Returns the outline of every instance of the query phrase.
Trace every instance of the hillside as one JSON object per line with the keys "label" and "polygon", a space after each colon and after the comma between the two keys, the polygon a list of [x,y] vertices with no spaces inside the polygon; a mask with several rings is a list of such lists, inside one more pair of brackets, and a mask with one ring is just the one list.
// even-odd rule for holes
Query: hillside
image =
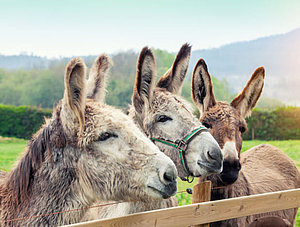
{"label": "hillside", "polygon": [[[300,88],[300,67],[298,67],[300,59],[300,28],[284,34],[260,38],[255,40],[238,42],[212,49],[196,50],[193,51],[189,70],[192,71],[196,63],[199,58],[204,58],[209,68],[210,73],[221,81],[227,80],[232,93],[240,92],[256,68],[262,65],[266,68],[266,79],[263,96],[280,100],[286,104],[300,106],[300,93],[297,88]],[[64,67],[69,58],[60,58],[52,59],[31,55],[22,54],[11,56],[0,55],[0,68],[7,70],[49,70],[59,74],[63,74]],[[122,52],[112,55],[114,62],[114,66],[112,69],[112,79],[121,80],[126,84],[126,80],[130,77],[130,82],[134,80],[137,53],[133,51]],[[166,71],[173,61],[173,54],[156,50],[156,54],[160,56],[157,62],[159,75]],[[88,66],[90,66],[93,60],[97,56],[83,56]],[[112,93],[107,99],[115,99],[116,94]],[[187,75],[191,75],[190,71]]]}
{"label": "hillside", "polygon": [[218,48],[193,51],[190,65],[192,69],[199,58],[204,58],[209,68],[210,73],[220,79],[225,78],[234,92],[239,92],[245,85],[247,81],[256,68],[260,66],[264,66],[266,70],[266,80],[263,95],[281,100],[286,104],[296,105],[300,106],[300,93],[298,89],[300,88],[300,69],[299,65],[300,61],[300,28],[285,34],[271,36],[249,41],[233,43],[231,44],[222,46]]}

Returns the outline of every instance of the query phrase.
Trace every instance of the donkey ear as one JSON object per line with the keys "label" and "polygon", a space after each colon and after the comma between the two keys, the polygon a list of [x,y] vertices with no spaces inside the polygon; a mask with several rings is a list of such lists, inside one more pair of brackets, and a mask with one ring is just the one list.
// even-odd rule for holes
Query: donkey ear
{"label": "donkey ear", "polygon": [[[86,97],[86,83],[85,74],[86,68],[84,62],[81,58],[75,58],[70,61],[66,67],[65,74],[65,88],[63,102],[63,119],[66,126],[71,130],[73,122],[75,122],[79,122],[79,130],[82,131],[84,126],[84,113]],[[69,121],[72,120],[72,122]]]}
{"label": "donkey ear", "polygon": [[181,88],[184,80],[187,73],[187,69],[188,69],[191,52],[191,46],[188,44],[184,44],[178,53],[172,66],[165,74],[165,75],[161,77],[156,86],[158,87],[167,89],[170,92],[177,94],[181,92]]}
{"label": "donkey ear", "polygon": [[95,60],[89,74],[89,79],[87,83],[87,97],[93,99],[94,99],[99,102],[104,102],[106,93],[106,82],[108,77],[108,73],[110,69],[112,66],[112,61],[107,55],[103,54],[98,57]]}
{"label": "donkey ear", "polygon": [[263,87],[264,83],[265,71],[264,67],[258,67],[252,75],[246,86],[240,94],[235,97],[231,103],[231,106],[235,107],[240,113],[242,117],[246,117],[251,115],[251,111],[255,106],[261,94]]}
{"label": "donkey ear", "polygon": [[197,63],[193,71],[192,80],[192,95],[193,101],[198,108],[200,112],[200,116],[211,107],[215,105],[216,103],[215,97],[214,97],[212,81],[208,71],[207,66],[204,60],[200,59]]}
{"label": "donkey ear", "polygon": [[134,87],[133,92],[132,102],[135,108],[138,113],[142,114],[144,110],[151,107],[151,101],[153,92],[155,77],[156,79],[156,68],[154,56],[152,52],[148,47],[144,47],[141,52],[138,58],[137,65],[137,71],[135,83]]}

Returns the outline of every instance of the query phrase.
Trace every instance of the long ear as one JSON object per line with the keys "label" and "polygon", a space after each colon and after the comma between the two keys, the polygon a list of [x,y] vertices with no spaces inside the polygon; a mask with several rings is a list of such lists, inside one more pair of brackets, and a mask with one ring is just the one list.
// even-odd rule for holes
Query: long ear
{"label": "long ear", "polygon": [[246,117],[251,115],[251,111],[255,106],[261,94],[263,87],[264,83],[265,71],[264,67],[258,67],[252,75],[246,86],[240,94],[235,97],[231,103],[231,106],[235,107],[239,112],[240,112],[241,116]]}
{"label": "long ear", "polygon": [[86,78],[85,80],[86,68],[84,62],[81,58],[75,58],[70,61],[66,67],[65,74],[65,88],[63,102],[63,123],[67,126],[69,130],[73,131],[73,122],[79,122],[79,131],[83,130],[85,120],[84,115],[86,96]]}
{"label": "long ear", "polygon": [[103,54],[98,57],[95,60],[89,74],[89,79],[87,83],[87,97],[93,99],[94,99],[99,102],[104,102],[106,93],[106,82],[108,77],[108,73],[112,65],[112,61],[111,60],[107,55]]}
{"label": "long ear", "polygon": [[165,88],[170,92],[177,94],[181,92],[181,88],[186,75],[189,63],[191,52],[191,46],[188,44],[184,44],[178,53],[172,66],[165,74],[165,75],[161,77],[156,86],[161,88]]}
{"label": "long ear", "polygon": [[212,81],[208,71],[207,66],[204,60],[200,59],[197,63],[193,71],[192,80],[192,95],[193,101],[198,108],[200,112],[200,116],[211,107],[215,105],[216,103],[215,97],[214,97]]}
{"label": "long ear", "polygon": [[139,114],[142,114],[148,108],[150,108],[154,85],[155,80],[156,76],[156,68],[154,56],[152,52],[148,47],[144,47],[141,52],[138,58],[137,65],[137,71],[135,83],[134,87],[133,92],[132,102],[136,110]]}

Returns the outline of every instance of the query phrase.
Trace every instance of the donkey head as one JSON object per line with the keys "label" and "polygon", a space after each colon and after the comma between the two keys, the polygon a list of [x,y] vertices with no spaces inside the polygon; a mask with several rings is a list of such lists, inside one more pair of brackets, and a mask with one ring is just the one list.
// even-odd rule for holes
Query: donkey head
{"label": "donkey head", "polygon": [[85,194],[88,199],[93,200],[98,199],[105,200],[120,200],[129,201],[141,199],[142,200],[150,198],[166,198],[175,194],[177,189],[176,183],[177,172],[174,164],[168,157],[161,153],[157,147],[140,131],[131,119],[120,111],[103,103],[105,92],[105,83],[106,71],[110,68],[111,64],[107,56],[101,55],[94,63],[88,83],[89,87],[86,93],[85,65],[83,61],[78,58],[72,59],[66,68],[64,99],[62,101],[61,120],[66,137],[67,145],[65,149],[71,150],[74,155],[78,177],[79,186],[78,190]]}
{"label": "donkey head", "polygon": [[236,181],[241,167],[239,159],[242,146],[242,135],[247,129],[245,118],[250,115],[252,110],[256,104],[261,94],[264,83],[265,72],[263,66],[256,69],[246,86],[240,94],[236,96],[230,104],[223,102],[217,102],[214,96],[211,78],[206,65],[203,59],[200,59],[194,69],[192,79],[192,94],[193,100],[200,112],[200,120],[210,131],[221,147],[224,158],[223,166],[223,170],[219,176],[221,180],[224,184],[230,184]]}
{"label": "donkey head", "polygon": [[191,49],[190,45],[184,44],[176,57],[172,67],[166,73],[158,82],[155,87],[156,71],[155,60],[152,51],[146,47],[140,53],[137,64],[137,71],[132,100],[132,107],[129,114],[139,125],[149,138],[151,138],[160,149],[173,160],[177,168],[180,177],[184,180],[189,176],[205,176],[209,174],[221,172],[222,168],[222,163],[223,159],[221,151],[217,143],[213,138],[193,115],[192,110],[188,103],[179,95],[187,70],[189,62]]}

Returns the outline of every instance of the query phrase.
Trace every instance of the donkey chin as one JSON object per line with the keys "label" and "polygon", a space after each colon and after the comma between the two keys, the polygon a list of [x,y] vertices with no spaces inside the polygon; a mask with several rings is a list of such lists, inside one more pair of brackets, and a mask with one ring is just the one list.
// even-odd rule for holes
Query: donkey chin
{"label": "donkey chin", "polygon": [[174,182],[171,182],[167,185],[161,186],[158,184],[152,184],[150,183],[147,185],[149,190],[149,194],[155,198],[159,199],[164,198],[162,199],[166,199],[170,197],[175,195],[177,191],[177,181],[172,181]]}
{"label": "donkey chin", "polygon": [[[169,159],[166,155],[165,159],[158,160],[158,161],[155,165],[158,171],[158,173],[151,175],[149,172],[148,174],[146,182],[146,191],[152,198],[157,199],[165,199],[170,197],[176,194],[177,190],[177,180],[178,174],[175,166],[173,162],[172,162],[168,165],[166,165],[165,161],[171,161],[171,159]],[[160,156],[164,153],[159,153]],[[166,167],[162,166],[164,164]]]}

